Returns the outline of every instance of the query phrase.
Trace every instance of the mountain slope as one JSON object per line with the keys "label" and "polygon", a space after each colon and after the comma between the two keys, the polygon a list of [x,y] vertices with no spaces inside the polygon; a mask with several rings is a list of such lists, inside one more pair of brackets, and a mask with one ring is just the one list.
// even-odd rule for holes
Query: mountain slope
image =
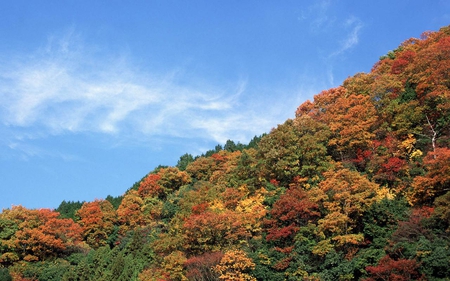
{"label": "mountain slope", "polygon": [[450,191],[450,27],[444,27],[438,32],[427,32],[419,39],[409,39],[380,59],[369,73],[361,73],[349,78],[339,87],[323,91],[298,107],[295,118],[277,126],[268,134],[256,139],[248,146],[236,145],[232,142],[200,157],[182,155],[178,167],[158,167],[125,193],[117,208],[108,200],[98,200],[81,204],[64,202],[65,218],[53,210],[29,210],[20,206],[5,210],[0,215],[0,279],[29,280],[369,280],[443,280],[450,275],[448,264],[450,258],[449,217]]}

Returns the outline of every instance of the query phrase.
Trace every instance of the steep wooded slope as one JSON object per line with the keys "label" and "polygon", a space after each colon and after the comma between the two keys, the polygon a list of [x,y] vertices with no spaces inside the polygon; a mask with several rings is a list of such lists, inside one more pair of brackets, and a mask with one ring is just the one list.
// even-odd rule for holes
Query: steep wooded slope
{"label": "steep wooded slope", "polygon": [[12,277],[16,280],[360,280],[448,280],[450,255],[450,191],[450,27],[444,27],[438,32],[427,32],[419,39],[409,39],[378,61],[370,73],[360,73],[347,79],[342,86],[324,91],[298,107],[295,119],[288,120],[248,146],[229,143],[201,157],[183,155],[177,167],[159,167],[144,177],[119,200],[98,200],[84,204],[64,202],[64,216],[52,210],[29,210],[20,206],[5,210],[0,215],[0,281]]}

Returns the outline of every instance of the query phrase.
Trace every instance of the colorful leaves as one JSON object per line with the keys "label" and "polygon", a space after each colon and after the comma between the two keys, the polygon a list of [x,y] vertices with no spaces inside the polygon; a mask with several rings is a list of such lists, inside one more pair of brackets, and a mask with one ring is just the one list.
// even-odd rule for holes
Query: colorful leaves
{"label": "colorful leaves", "polygon": [[134,190],[130,190],[124,197],[120,206],[117,211],[118,218],[121,225],[121,229],[122,233],[126,233],[128,230],[135,229],[136,227],[144,225],[146,221],[143,214],[142,209],[144,204],[144,200],[140,197],[138,192]]}
{"label": "colorful leaves", "polygon": [[1,243],[4,253],[1,257],[1,261],[7,263],[15,261],[21,258],[31,260],[43,260],[46,258],[60,256],[75,250],[77,245],[81,242],[81,227],[70,219],[62,219],[58,218],[59,214],[48,209],[30,210],[20,206],[14,206],[11,210],[7,210],[0,214],[0,220],[2,223],[2,239]]}
{"label": "colorful leaves", "polygon": [[425,280],[425,278],[418,272],[419,264],[414,260],[401,259],[397,260],[393,260],[388,255],[382,258],[377,266],[370,266],[366,267],[367,272],[369,273],[371,277],[363,279],[366,281],[399,280],[397,281],[420,280]]}
{"label": "colorful leaves", "polygon": [[239,280],[256,281],[256,278],[252,277],[249,273],[255,266],[252,260],[248,257],[244,251],[240,250],[228,250],[221,259],[219,264],[213,267],[215,271],[219,274],[219,279],[224,280]]}
{"label": "colorful leaves", "polygon": [[436,148],[435,152],[430,151],[424,159],[424,163],[426,170],[425,175],[415,177],[411,189],[408,193],[408,199],[412,204],[423,203],[432,203],[436,197],[438,197],[449,191],[450,177],[450,148]]}
{"label": "colorful leaves", "polygon": [[151,197],[163,195],[164,191],[163,189],[158,182],[161,178],[161,176],[157,174],[148,174],[143,180],[140,184],[138,190],[139,196],[143,198],[147,197]]}
{"label": "colorful leaves", "polygon": [[187,259],[184,265],[187,271],[186,276],[189,280],[199,281],[204,280],[214,280],[218,278],[219,274],[215,272],[213,268],[218,265],[224,255],[222,252],[208,252],[198,256],[194,256]]}
{"label": "colorful leaves", "polygon": [[[64,266],[71,268],[64,280],[82,279],[121,280],[253,280],[360,280],[398,280],[443,278],[449,275],[447,267],[450,241],[445,232],[450,230],[449,200],[450,170],[450,75],[450,27],[439,32],[426,34],[422,39],[410,39],[381,59],[369,73],[360,73],[345,80],[342,86],[323,91],[298,107],[295,118],[288,120],[248,146],[230,141],[196,158],[189,154],[182,155],[176,167],[159,167],[147,175],[113,205],[105,200],[62,204],[63,216],[75,219],[63,219],[51,210],[31,210],[18,206],[0,213],[0,262],[2,266],[17,268],[29,264],[38,264],[79,251]],[[18,269],[15,279],[23,277]],[[140,266],[134,266],[135,258]]]}
{"label": "colorful leaves", "polygon": [[283,240],[290,237],[292,238],[296,233],[300,226],[302,226],[318,218],[320,214],[318,211],[318,204],[310,200],[308,193],[300,188],[292,187],[287,190],[285,194],[281,195],[279,200],[275,202],[270,213],[271,218],[266,220],[265,224],[269,227],[268,231],[267,240]]}
{"label": "colorful leaves", "polygon": [[79,223],[83,229],[83,235],[87,242],[91,247],[96,248],[103,246],[107,244],[109,236],[113,233],[115,224],[117,220],[116,213],[112,205],[109,201],[103,200],[96,200],[92,202],[84,203],[82,207],[78,210],[77,214],[80,218]]}

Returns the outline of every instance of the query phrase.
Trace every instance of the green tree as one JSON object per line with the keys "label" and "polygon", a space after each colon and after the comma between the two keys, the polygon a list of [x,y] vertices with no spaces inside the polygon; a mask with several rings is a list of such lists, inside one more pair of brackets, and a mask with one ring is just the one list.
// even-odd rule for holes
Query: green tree
{"label": "green tree", "polygon": [[12,277],[11,276],[8,269],[6,268],[0,268],[0,281],[12,281]]}
{"label": "green tree", "polygon": [[185,171],[187,166],[192,162],[194,161],[194,157],[190,154],[186,153],[187,154],[182,155],[178,161],[176,167],[181,171]]}
{"label": "green tree", "polygon": [[110,202],[113,206],[115,210],[117,210],[121,203],[123,199],[123,196],[118,196],[114,197],[110,195],[108,195],[105,199],[105,200]]}
{"label": "green tree", "polygon": [[75,222],[77,218],[75,214],[82,206],[84,202],[76,201],[67,201],[63,200],[60,204],[57,209],[54,210],[59,213],[61,218],[68,218],[73,219]]}
{"label": "green tree", "polygon": [[295,177],[300,177],[312,184],[317,183],[323,171],[326,171],[329,159],[327,152],[326,143],[330,132],[328,128],[323,124],[314,120],[308,116],[301,116],[293,120],[289,120],[272,131],[261,140],[259,144],[258,157],[261,163],[262,172],[268,180],[275,179],[283,186],[287,186],[292,182]]}

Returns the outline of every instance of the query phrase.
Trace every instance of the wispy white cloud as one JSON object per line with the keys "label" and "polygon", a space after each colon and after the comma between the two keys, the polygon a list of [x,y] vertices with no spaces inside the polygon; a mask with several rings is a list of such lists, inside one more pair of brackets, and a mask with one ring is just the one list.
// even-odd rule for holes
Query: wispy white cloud
{"label": "wispy white cloud", "polygon": [[297,19],[304,21],[308,21],[310,30],[315,33],[323,31],[328,29],[332,25],[335,20],[335,16],[330,16],[329,10],[331,5],[331,0],[322,0],[320,1],[316,1],[310,6],[301,11],[300,15]]}
{"label": "wispy white cloud", "polygon": [[363,27],[363,23],[358,17],[351,16],[343,21],[343,24],[339,26],[340,32],[335,33],[342,33],[341,38],[337,40],[337,48],[328,55],[325,59],[325,64],[326,62],[328,80],[330,85],[335,85],[335,82],[333,70],[334,60],[342,56],[357,45],[359,41],[360,32]]}
{"label": "wispy white cloud", "polygon": [[333,69],[337,69],[336,64],[337,59],[339,60],[358,44],[359,40],[364,24],[362,20],[355,16],[343,13],[333,1],[327,0],[314,1],[315,2],[300,12],[299,21],[303,21],[309,23],[309,31],[315,38],[320,36],[319,42],[326,42],[326,44],[318,45],[317,49],[319,56],[323,61],[325,69],[325,77],[328,81],[328,86],[334,87],[337,79],[335,79]]}
{"label": "wispy white cloud", "polygon": [[30,143],[20,141],[12,141],[7,144],[7,147],[13,151],[17,151],[19,156],[22,160],[27,161],[31,158],[35,157],[48,158],[53,158],[60,159],[66,162],[79,161],[85,161],[80,156],[72,154],[66,152],[58,151],[57,149],[49,150]]}
{"label": "wispy white cloud", "polygon": [[363,24],[361,20],[353,16],[352,16],[345,20],[343,25],[343,29],[345,33],[339,43],[339,48],[334,52],[330,55],[330,57],[334,57],[343,54],[343,53],[357,45],[359,41],[359,37],[361,29],[363,28]]}
{"label": "wispy white cloud", "polygon": [[340,48],[338,52],[342,52],[352,47],[358,43],[358,39],[359,33],[363,25],[362,21],[358,18],[354,16],[344,16],[337,14],[330,0],[323,0],[315,2],[305,10],[302,10],[298,19],[303,21],[305,20],[309,22],[310,26],[310,32],[321,34],[321,36],[326,36],[326,34],[333,34],[333,37],[343,33],[345,37],[340,41]]}
{"label": "wispy white cloud", "polygon": [[[189,138],[195,135],[224,144],[227,139],[239,141],[247,141],[256,134],[260,134],[270,129],[277,118],[264,108],[248,101],[247,79],[238,80],[225,85],[202,84],[197,81],[179,83],[181,72],[175,71],[171,73],[153,73],[135,68],[125,56],[111,57],[98,56],[99,52],[90,50],[72,30],[61,38],[51,37],[47,45],[34,53],[26,55],[20,54],[1,59],[0,74],[0,122],[11,130],[17,129],[22,132],[26,129],[40,135],[88,132],[113,135],[118,138],[122,135],[151,139],[153,137],[170,137]],[[19,138],[26,138],[23,134],[17,133],[14,141],[10,141],[11,149],[20,149]],[[22,147],[31,156],[34,152],[30,148]]]}

